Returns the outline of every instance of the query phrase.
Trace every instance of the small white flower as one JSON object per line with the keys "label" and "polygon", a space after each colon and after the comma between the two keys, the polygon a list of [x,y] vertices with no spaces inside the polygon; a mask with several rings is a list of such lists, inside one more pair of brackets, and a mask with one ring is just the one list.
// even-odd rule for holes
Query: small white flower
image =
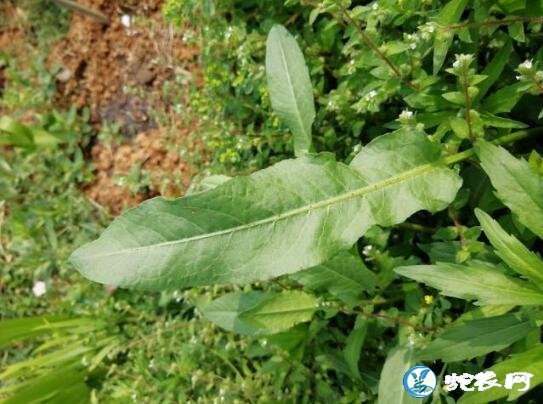
{"label": "small white flower", "polygon": [[125,14],[121,16],[121,23],[124,27],[129,28],[130,28],[131,24],[131,17],[132,16]]}
{"label": "small white flower", "polygon": [[376,97],[377,95],[377,91],[373,90],[371,90],[366,96],[366,97],[368,100]]}
{"label": "small white flower", "polygon": [[47,290],[45,282],[41,281],[37,281],[33,286],[32,290],[33,294],[37,297],[39,297],[45,294]]}
{"label": "small white flower", "polygon": [[516,80],[521,80],[522,78],[522,76],[518,75],[516,75]]}
{"label": "small white flower", "polygon": [[372,8],[373,10],[377,10],[379,7],[377,2],[376,2],[372,4]]}
{"label": "small white flower", "polygon": [[416,43],[411,43],[409,46],[410,49],[412,50],[416,49],[417,46]]}
{"label": "small white flower", "polygon": [[413,112],[409,110],[405,109],[407,110],[403,110],[399,116],[400,119],[405,120],[409,120],[409,119],[413,118]]}
{"label": "small white flower", "polygon": [[460,65],[459,61],[457,59],[453,64],[453,68],[458,68]]}
{"label": "small white flower", "polygon": [[527,60],[525,61],[518,67],[523,68],[530,70],[533,66],[532,60]]}

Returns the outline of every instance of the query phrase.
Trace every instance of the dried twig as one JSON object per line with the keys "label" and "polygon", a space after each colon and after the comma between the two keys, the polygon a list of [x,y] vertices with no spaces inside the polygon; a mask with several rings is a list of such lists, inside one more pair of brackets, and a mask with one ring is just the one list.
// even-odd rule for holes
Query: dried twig
{"label": "dried twig", "polygon": [[69,9],[73,11],[95,19],[103,24],[108,25],[110,24],[108,17],[104,14],[98,11],[82,5],[74,1],[68,0],[52,0],[59,5]]}

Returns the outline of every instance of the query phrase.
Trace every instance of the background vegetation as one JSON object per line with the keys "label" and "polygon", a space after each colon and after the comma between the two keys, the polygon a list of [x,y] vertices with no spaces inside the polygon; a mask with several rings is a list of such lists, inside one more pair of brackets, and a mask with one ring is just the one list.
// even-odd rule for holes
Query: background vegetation
{"label": "background vegetation", "polygon": [[[485,402],[508,399],[537,403],[543,380],[543,357],[541,353],[541,301],[508,296],[516,280],[530,291],[541,289],[541,245],[543,214],[541,140],[540,135],[543,82],[541,43],[542,2],[521,0],[383,1],[191,1],[170,0],[161,5],[162,24],[174,26],[184,43],[199,48],[200,76],[187,83],[185,71],[178,69],[156,96],[177,103],[175,92],[184,87],[189,95],[169,111],[158,107],[155,115],[162,128],[191,123],[191,142],[181,144],[167,135],[166,146],[195,166],[191,191],[215,186],[228,176],[247,174],[295,156],[291,132],[271,107],[265,68],[266,38],[273,24],[283,24],[295,38],[304,54],[313,87],[316,111],[313,133],[314,151],[333,153],[338,160],[348,163],[372,140],[395,130],[421,133],[445,158],[470,149],[479,139],[490,141],[507,136],[509,153],[487,143],[451,166],[464,183],[447,208],[433,214],[422,211],[393,226],[375,226],[365,233],[339,268],[354,268],[354,279],[347,285],[307,273],[239,286],[223,285],[159,292],[146,292],[105,287],[85,280],[66,259],[75,249],[98,236],[114,217],[110,211],[92,201],[84,190],[95,181],[97,168],[89,152],[97,142],[116,144],[130,140],[110,123],[93,121],[90,105],[72,106],[56,102],[61,67],[47,61],[52,47],[66,35],[73,17],[49,0],[18,3],[25,18],[0,20],[8,29],[16,25],[25,32],[24,53],[0,50],[1,83],[0,159],[0,399],[10,402],[56,401],[233,402],[408,402],[395,372],[415,360],[429,364],[439,375],[505,368],[509,361],[534,368],[533,389],[519,398],[505,390],[463,396],[462,401]],[[266,291],[272,293],[311,293],[318,305],[308,318],[264,336],[217,327],[208,302],[233,293]],[[499,294],[480,297],[480,290],[467,290],[466,284],[489,285],[491,268],[506,277]],[[149,177],[137,168],[118,183],[137,194]],[[495,321],[482,349],[472,349],[481,333],[475,321]],[[461,394],[437,389],[428,402],[456,402]],[[419,264],[430,264],[450,277],[439,283]],[[443,352],[443,341],[456,349]],[[478,277],[463,279],[461,270]],[[492,166],[499,161],[511,171]],[[204,146],[186,152],[195,142]],[[118,7],[135,7],[129,0]]]}

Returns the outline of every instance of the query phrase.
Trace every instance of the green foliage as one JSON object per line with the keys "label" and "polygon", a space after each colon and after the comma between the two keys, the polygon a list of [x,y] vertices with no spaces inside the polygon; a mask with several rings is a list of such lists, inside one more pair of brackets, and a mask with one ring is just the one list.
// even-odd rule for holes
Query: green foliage
{"label": "green foliage", "polygon": [[497,193],[498,198],[518,217],[519,221],[539,237],[543,239],[543,178],[532,170],[528,163],[520,159],[516,159],[503,149],[486,143],[478,143],[477,152],[483,168],[488,175]]}
{"label": "green foliage", "polygon": [[268,85],[272,106],[276,113],[292,131],[294,139],[295,155],[300,156],[310,151],[312,138],[311,128],[315,116],[315,112],[310,77],[303,56],[295,40],[284,27],[277,25],[272,28],[268,37],[266,48],[266,69]]}
{"label": "green foliage", "polygon": [[[538,1],[386,1],[364,4],[330,1],[189,1],[169,0],[164,13],[178,25],[193,24],[184,39],[202,47],[204,88],[195,89],[188,112],[201,116],[200,136],[216,151],[213,170],[220,173],[194,185],[189,196],[172,200],[156,198],[122,214],[92,243],[108,218],[85,199],[79,189],[91,176],[83,155],[91,134],[84,115],[43,112],[35,125],[21,125],[19,107],[26,102],[42,103],[52,86],[51,72],[38,66],[44,77],[37,99],[14,97],[26,78],[13,74],[3,101],[16,112],[2,120],[2,135],[10,139],[9,155],[0,161],[0,190],[12,189],[2,195],[0,285],[8,285],[0,302],[9,332],[0,338],[8,353],[2,359],[2,394],[28,394],[23,400],[64,392],[97,401],[154,400],[164,402],[415,402],[402,387],[403,373],[413,365],[425,362],[437,372],[439,384],[444,374],[493,370],[501,379],[509,372],[521,370],[534,373],[529,392],[499,389],[463,394],[436,389],[431,402],[487,402],[505,398],[537,402],[542,381],[541,332],[543,300],[540,247],[542,212],[540,143],[530,137],[538,136],[543,78],[540,28],[543,11]],[[94,331],[86,334],[67,327],[41,329],[36,318],[10,320],[25,315],[47,313],[59,314],[53,321],[91,322]],[[155,292],[109,290],[81,279],[66,263],[68,252],[83,244],[71,257],[80,273],[99,282]],[[20,293],[43,279],[56,297],[43,301]],[[36,134],[45,132],[62,141],[46,147],[38,145]],[[249,175],[231,178],[221,174],[265,168]]]}
{"label": "green foliage", "polygon": [[494,351],[498,351],[525,337],[532,331],[536,329],[527,319],[519,319],[515,314],[507,314],[502,316],[471,320],[448,328],[421,351],[417,355],[419,359],[429,361],[440,359],[446,362],[454,362],[474,358]]}
{"label": "green foliage", "polygon": [[[442,209],[453,200],[460,183],[458,176],[440,164],[440,154],[423,134],[405,129],[380,137],[363,149],[349,167],[335,161],[328,155],[313,155],[293,160],[286,160],[246,178],[235,178],[210,191],[170,201],[159,198],[147,202],[119,217],[99,240],[76,251],[71,260],[81,272],[91,279],[105,283],[159,290],[167,288],[225,283],[239,283],[267,279],[323,263],[343,249],[349,248],[372,224],[391,225],[400,223],[417,210],[425,209],[433,212]],[[393,152],[401,144],[403,159],[397,160]],[[142,266],[141,262],[150,262],[149,266]],[[371,171],[366,170],[367,165],[373,166]],[[284,251],[279,258],[276,251]],[[143,226],[151,226],[147,232]],[[113,265],[115,272],[109,270]]]}
{"label": "green foliage", "polygon": [[384,403],[396,402],[402,404],[416,403],[420,400],[410,396],[403,387],[402,380],[403,376],[415,363],[414,350],[407,345],[401,345],[391,349],[385,361],[380,377],[378,399],[378,403]]}
{"label": "green foliage", "polygon": [[293,274],[290,278],[302,284],[309,290],[321,293],[328,292],[334,297],[349,305],[356,305],[360,298],[363,292],[370,293],[375,289],[376,283],[375,274],[368,269],[358,255],[343,251],[322,264]]}
{"label": "green foliage", "polygon": [[[454,362],[501,350],[516,341],[526,338],[527,344],[525,355],[521,353],[494,366],[490,369],[500,376],[512,371],[514,366],[538,369],[541,365],[537,355],[541,347],[540,336],[540,326],[542,321],[541,258],[529,250],[516,238],[505,231],[500,224],[483,211],[477,209],[476,214],[487,237],[495,249],[497,254],[511,270],[528,279],[523,281],[508,273],[507,268],[498,268],[487,262],[465,266],[449,264],[403,267],[395,269],[398,273],[437,288],[444,294],[465,299],[477,299],[481,306],[510,304],[521,307],[513,313],[501,316],[470,320],[451,326],[419,353],[421,359]],[[476,147],[483,167],[497,190],[497,197],[515,213],[523,223],[530,224],[530,229],[537,231],[538,221],[530,220],[523,209],[528,203],[532,220],[543,213],[538,183],[541,179],[524,160],[515,158],[503,148],[479,141]],[[467,393],[459,402],[487,402],[506,396],[511,400],[519,396],[518,392],[510,394],[506,391],[480,394]],[[534,331],[537,339],[531,341],[527,336]],[[542,383],[540,377],[533,379],[531,385]],[[534,363],[523,363],[529,356]],[[527,308],[536,305],[532,310]]]}
{"label": "green foliage", "polygon": [[288,329],[297,323],[309,321],[316,307],[316,301],[314,297],[303,292],[289,291],[277,294],[268,292],[256,292],[238,292],[227,294],[212,302],[204,308],[203,313],[206,318],[227,330],[234,331],[241,334],[252,335],[271,334]]}

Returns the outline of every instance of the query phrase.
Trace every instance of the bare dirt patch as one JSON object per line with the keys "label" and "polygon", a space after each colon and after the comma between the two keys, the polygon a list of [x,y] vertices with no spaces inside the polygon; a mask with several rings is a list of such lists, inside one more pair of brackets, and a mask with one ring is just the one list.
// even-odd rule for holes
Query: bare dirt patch
{"label": "bare dirt patch", "polygon": [[[154,119],[156,115],[167,116],[173,114],[168,96],[164,96],[164,84],[181,75],[187,79],[176,88],[177,93],[188,93],[188,85],[200,83],[198,65],[198,49],[183,43],[182,35],[164,22],[160,13],[161,0],[130,1],[80,0],[80,3],[106,15],[110,23],[105,25],[87,16],[73,14],[69,31],[64,39],[54,47],[49,58],[50,64],[60,65],[61,69],[57,79],[57,104],[66,107],[75,104],[78,108],[89,107],[91,114],[91,121],[98,128],[102,122],[115,122],[120,128],[123,140],[114,144],[98,143],[93,146],[90,157],[96,168],[96,180],[84,190],[88,197],[115,214],[146,199],[157,195],[176,196],[182,195],[189,184],[194,170],[181,156],[181,148],[191,143],[185,141],[191,134],[192,123],[173,132]],[[129,175],[136,168],[142,172],[149,184],[136,192],[128,185],[121,185],[118,178]],[[180,147],[172,149],[172,140]]]}
{"label": "bare dirt patch", "polygon": [[[117,145],[99,143],[92,148],[92,160],[96,166],[96,179],[85,191],[88,197],[99,204],[106,207],[114,214],[118,214],[125,208],[141,202],[145,199],[159,195],[170,197],[182,195],[187,188],[194,173],[191,165],[185,162],[175,150],[168,150],[165,141],[164,130],[153,129],[139,134],[132,141]],[[124,178],[129,178],[134,171],[134,167],[146,177],[145,189],[134,193],[130,189],[130,185],[122,186],[117,184],[118,180]],[[182,132],[178,134],[182,137],[189,135]]]}
{"label": "bare dirt patch", "polygon": [[139,129],[148,129],[151,124],[148,111],[154,108],[165,108],[157,97],[144,97],[133,95],[135,89],[152,94],[159,92],[165,82],[174,78],[177,69],[197,74],[198,49],[184,43],[180,34],[164,23],[160,11],[161,0],[149,0],[138,2],[94,0],[80,0],[81,4],[105,14],[109,20],[109,25],[105,25],[92,18],[75,13],[73,14],[69,31],[64,39],[55,46],[49,58],[50,62],[61,65],[63,70],[58,77],[58,102],[67,106],[74,104],[80,108],[84,106],[90,107],[92,119],[98,122],[103,119],[118,120],[127,131],[132,134],[137,133]]}

